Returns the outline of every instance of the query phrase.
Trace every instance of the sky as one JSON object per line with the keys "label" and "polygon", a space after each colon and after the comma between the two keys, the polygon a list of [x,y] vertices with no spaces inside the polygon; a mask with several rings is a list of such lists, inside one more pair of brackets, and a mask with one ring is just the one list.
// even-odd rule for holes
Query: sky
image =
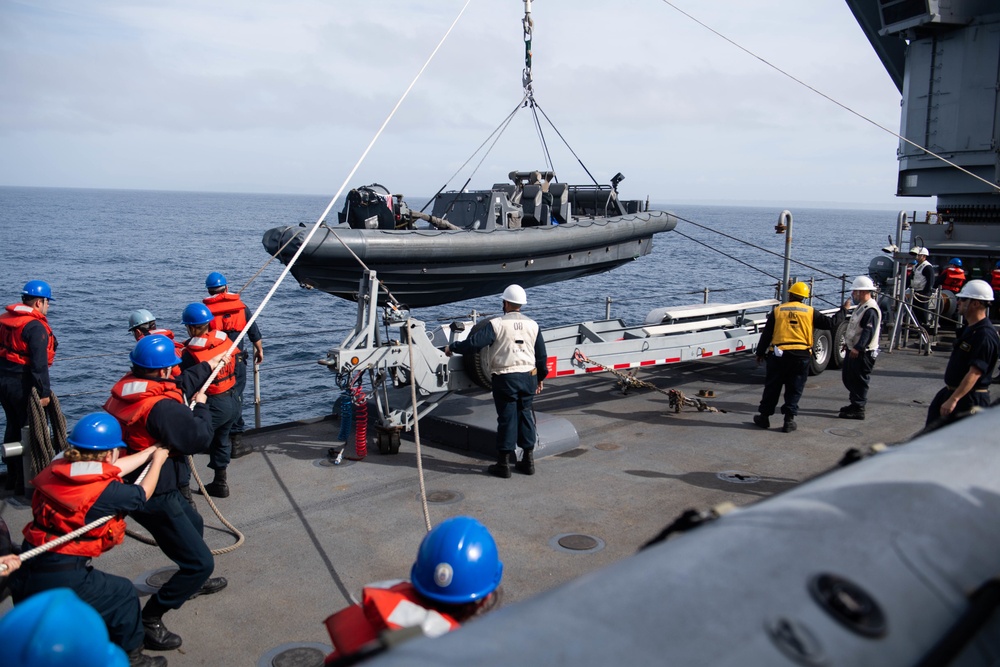
{"label": "sky", "polygon": [[[467,0],[284,0],[280,3],[255,0],[0,0],[0,146],[0,185],[335,195],[342,186],[380,182],[396,193],[427,197],[442,187],[488,187],[513,170],[544,168],[545,159],[530,109],[519,110],[488,155],[474,153],[522,100],[523,0],[472,0],[422,75],[418,73],[465,5]],[[818,203],[904,208],[927,200],[895,199],[897,139],[781,74],[702,27],[662,0],[533,0],[533,75],[543,134],[560,181],[607,183],[619,171],[623,196],[669,203]],[[842,0],[669,0],[741,46],[880,125],[898,132],[901,97]],[[362,154],[416,76],[416,83],[353,176]]]}

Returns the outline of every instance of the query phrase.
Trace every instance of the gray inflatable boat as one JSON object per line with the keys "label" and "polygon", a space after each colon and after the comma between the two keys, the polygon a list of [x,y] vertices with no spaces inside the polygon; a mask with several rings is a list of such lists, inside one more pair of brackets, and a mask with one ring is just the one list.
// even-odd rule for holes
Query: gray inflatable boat
{"label": "gray inflatable boat", "polygon": [[[510,172],[510,183],[496,183],[490,190],[443,192],[434,197],[432,214],[411,210],[399,195],[391,195],[384,186],[373,184],[350,191],[337,225],[319,229],[290,271],[302,285],[355,301],[362,267],[354,256],[373,269],[398,302],[410,307],[426,307],[501,293],[511,282],[530,287],[605,272],[651,252],[653,234],[674,229],[677,218],[666,212],[648,210],[647,202],[618,199],[619,174],[610,185],[576,186],[556,182],[553,172]],[[287,264],[297,251],[306,232],[305,227],[278,227],[266,231],[262,242],[267,251]]]}

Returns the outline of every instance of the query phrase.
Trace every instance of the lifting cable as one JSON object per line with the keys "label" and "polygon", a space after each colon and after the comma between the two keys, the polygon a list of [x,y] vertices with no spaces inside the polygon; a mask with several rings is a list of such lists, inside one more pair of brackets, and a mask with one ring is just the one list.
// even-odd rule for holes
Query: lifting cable
{"label": "lifting cable", "polygon": [[660,0],[665,4],[730,44],[791,80],[866,122],[923,152],[945,163],[963,173],[987,185],[994,190],[1000,192],[1000,185],[977,175],[942,156],[884,126],[849,107],[777,66],[714,29],[678,7],[669,0]]}
{"label": "lifting cable", "polygon": [[[445,189],[450,183],[472,160],[492,138],[493,141],[466,182],[466,186],[490,153],[517,113],[523,106],[527,98],[526,94],[513,110],[470,155],[466,160],[445,182],[435,194],[423,206],[419,211],[424,212],[427,208]],[[464,190],[464,187],[458,191]]]}
{"label": "lifting cable", "polygon": [[[470,4],[472,0],[467,0],[460,12],[397,102],[341,185],[339,189],[304,239],[243,329],[224,354],[219,364],[213,371],[202,387],[200,393],[205,391],[235,351],[272,297],[327,216],[342,193],[397,111]],[[22,561],[61,545],[102,525],[111,519],[114,515],[108,515],[37,548],[20,555]],[[224,553],[239,547],[243,542],[244,536],[230,524],[222,518],[213,502],[204,490],[204,486],[193,465],[193,457],[188,456],[188,461],[192,472],[209,504],[220,518],[239,538],[238,542],[224,549],[212,552],[213,554]],[[331,229],[330,231],[343,244],[342,239]],[[196,401],[192,400],[189,406],[193,410]],[[352,252],[359,263],[364,266],[363,262]],[[390,292],[386,289],[390,297],[395,301]],[[423,489],[423,480],[421,475],[421,486]],[[145,469],[139,479],[145,475]],[[65,432],[64,424],[61,431]]]}

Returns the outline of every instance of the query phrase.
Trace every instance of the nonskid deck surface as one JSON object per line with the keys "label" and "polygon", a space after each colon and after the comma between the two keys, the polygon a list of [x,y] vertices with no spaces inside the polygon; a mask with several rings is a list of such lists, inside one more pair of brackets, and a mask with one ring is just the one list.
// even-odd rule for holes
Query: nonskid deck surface
{"label": "nonskid deck surface", "polygon": [[[947,355],[924,357],[907,349],[878,357],[865,422],[837,419],[838,408],[848,403],[838,370],[810,378],[800,407],[799,430],[791,434],[757,428],[750,421],[760,397],[764,370],[748,355],[651,370],[639,376],[663,389],[677,388],[692,396],[703,388],[716,394],[710,403],[726,413],[670,412],[665,395],[647,389],[621,395],[608,373],[549,381],[535,407],[570,420],[580,436],[579,448],[538,460],[536,476],[500,480],[483,474],[487,460],[423,443],[423,463],[433,524],[460,513],[479,517],[496,536],[504,566],[504,605],[512,604],[628,556],[687,508],[706,509],[727,500],[741,506],[775,494],[835,465],[848,448],[902,441],[922,427],[928,403],[940,386]],[[216,558],[216,574],[229,578],[229,588],[216,595],[197,598],[164,618],[169,628],[184,637],[182,650],[166,654],[172,667],[253,665],[278,646],[293,642],[330,644],[322,620],[347,605],[367,582],[406,577],[424,530],[413,442],[404,440],[398,456],[379,455],[373,445],[366,460],[333,466],[326,462],[327,448],[340,444],[336,421],[315,421],[252,434],[244,438],[258,450],[230,466],[231,497],[217,501],[224,515],[247,535],[244,547]],[[130,539],[95,562],[103,570],[134,579],[171,563],[154,548]],[[1,513],[14,533],[28,521],[30,511],[6,501]],[[214,527],[205,531],[212,548],[226,547],[234,540]],[[202,498],[195,498],[208,526],[220,525]],[[206,456],[199,456],[199,473],[210,479]],[[490,403],[490,396],[483,391],[472,398]]]}

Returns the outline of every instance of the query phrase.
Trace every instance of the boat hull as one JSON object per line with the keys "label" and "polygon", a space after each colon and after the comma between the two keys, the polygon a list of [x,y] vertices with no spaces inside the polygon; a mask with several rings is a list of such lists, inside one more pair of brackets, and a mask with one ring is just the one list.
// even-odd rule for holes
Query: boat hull
{"label": "boat hull", "polygon": [[[363,268],[353,254],[372,270],[400,303],[410,307],[427,307],[501,293],[511,282],[530,287],[602,273],[650,253],[653,234],[674,229],[676,218],[667,212],[650,211],[617,217],[575,220],[569,224],[516,229],[474,230],[359,230],[344,226],[319,229],[290,271],[300,283],[349,300],[355,300]],[[286,245],[292,235],[306,236],[303,228],[289,227],[269,229],[261,242],[272,256],[285,246],[278,259],[287,264],[302,244],[298,237]]]}

